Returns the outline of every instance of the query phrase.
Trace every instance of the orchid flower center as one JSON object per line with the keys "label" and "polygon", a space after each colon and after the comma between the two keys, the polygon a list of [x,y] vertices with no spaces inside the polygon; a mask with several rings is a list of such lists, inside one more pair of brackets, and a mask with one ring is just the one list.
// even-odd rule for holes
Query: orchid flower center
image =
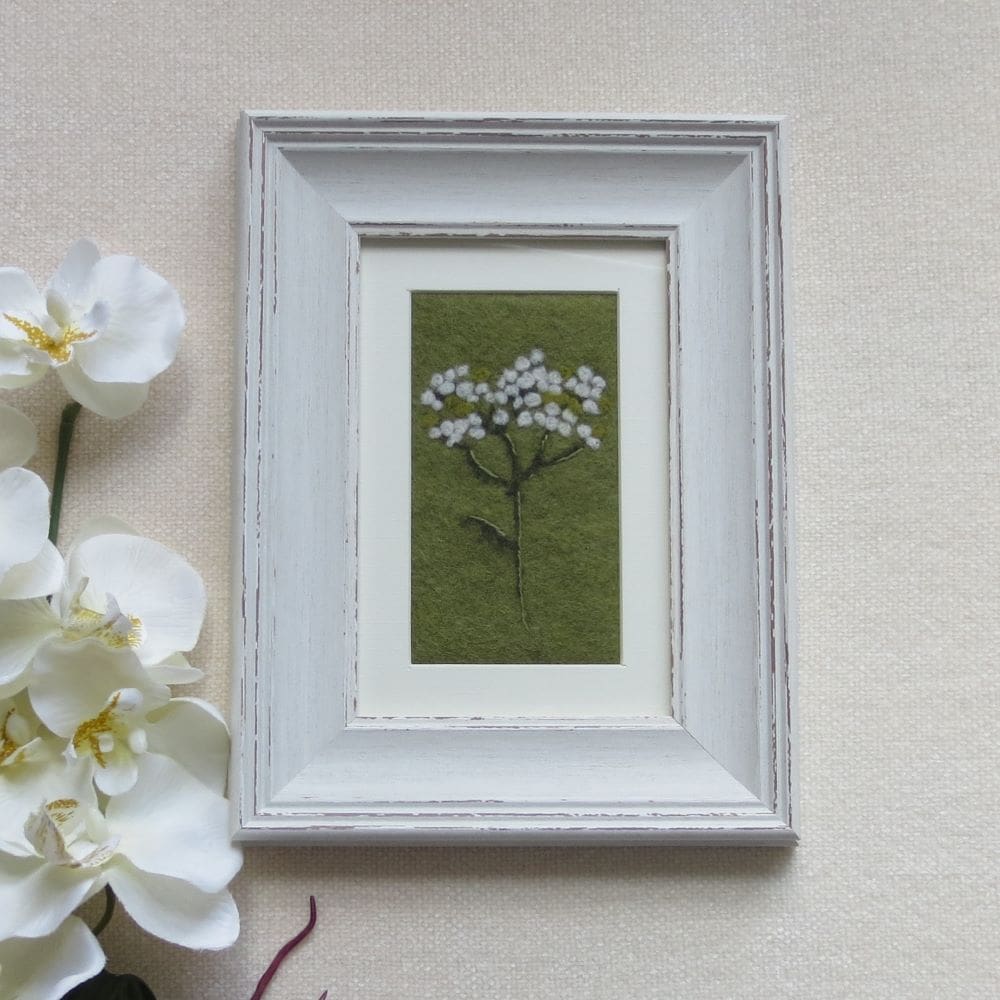
{"label": "orchid flower center", "polygon": [[111,859],[117,848],[120,839],[111,835],[103,815],[93,806],[84,806],[76,799],[67,798],[45,802],[26,820],[24,828],[25,837],[40,856],[52,864],[70,868],[98,868]]}
{"label": "orchid flower center", "polygon": [[112,648],[139,647],[145,636],[145,629],[139,617],[123,613],[112,595],[106,594],[107,609],[103,614],[83,605],[79,599],[89,582],[84,580],[76,596],[71,603],[68,615],[64,617],[63,626],[64,636],[71,641],[89,638],[99,639]]}
{"label": "orchid flower center", "polygon": [[108,759],[112,754],[126,750],[132,754],[143,753],[148,745],[144,729],[130,727],[126,718],[141,708],[143,701],[142,693],[135,689],[126,688],[113,693],[104,708],[95,716],[79,725],[72,739],[72,749],[76,756],[89,754],[101,768],[108,767]]}
{"label": "orchid flower center", "polygon": [[58,366],[65,364],[72,359],[74,345],[95,338],[106,325],[109,313],[107,304],[99,301],[78,320],[73,308],[61,294],[54,290],[49,290],[46,296],[46,315],[37,323],[15,315],[4,313],[4,318],[24,333],[31,347],[46,355],[52,364]]}
{"label": "orchid flower center", "polygon": [[24,333],[31,346],[47,355],[53,364],[60,365],[67,363],[71,359],[74,344],[88,340],[96,336],[96,332],[84,332],[71,323],[64,326],[52,324],[55,328],[51,334],[45,328],[13,315],[4,312],[4,318]]}
{"label": "orchid flower center", "polygon": [[32,734],[28,721],[18,713],[16,708],[12,706],[6,712],[0,732],[0,765],[17,762],[12,759],[31,738]]}

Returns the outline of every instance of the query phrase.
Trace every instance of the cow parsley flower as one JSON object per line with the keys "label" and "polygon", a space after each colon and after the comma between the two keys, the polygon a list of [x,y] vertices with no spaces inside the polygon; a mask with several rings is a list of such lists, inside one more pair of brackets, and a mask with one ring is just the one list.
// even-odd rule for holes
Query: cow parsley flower
{"label": "cow parsley flower", "polygon": [[0,387],[9,388],[30,384],[55,368],[69,394],[84,406],[105,417],[120,418],[135,412],[147,398],[149,382],[173,362],[186,319],[177,293],[169,283],[133,257],[117,255],[102,258],[94,242],[84,239],[75,242],[42,294],[22,269],[0,267]]}

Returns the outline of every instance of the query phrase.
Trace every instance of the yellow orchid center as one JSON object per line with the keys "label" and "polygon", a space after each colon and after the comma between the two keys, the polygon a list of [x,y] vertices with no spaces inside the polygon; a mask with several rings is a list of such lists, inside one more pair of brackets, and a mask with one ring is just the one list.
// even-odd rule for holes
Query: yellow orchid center
{"label": "yellow orchid center", "polygon": [[114,609],[104,614],[75,603],[68,620],[64,626],[64,635],[67,639],[74,640],[86,638],[98,638],[111,648],[139,647],[143,640],[145,631],[141,619],[134,615],[125,615]]}
{"label": "yellow orchid center", "polygon": [[57,339],[51,336],[42,328],[19,317],[4,312],[4,318],[24,333],[32,346],[48,355],[52,362],[58,365],[64,364],[71,359],[74,344],[90,340],[96,334],[82,331],[71,323],[60,327],[61,336]]}
{"label": "yellow orchid center", "polygon": [[107,756],[114,748],[116,740],[126,736],[116,724],[115,712],[121,697],[121,692],[116,692],[102,711],[96,716],[83,722],[77,729],[73,737],[72,744],[78,755],[82,751],[89,751],[98,765],[102,767],[107,767]]}
{"label": "yellow orchid center", "polygon": [[15,708],[11,707],[4,718],[2,732],[0,732],[0,764],[4,764],[15,754],[21,749],[21,745],[12,738],[8,731],[8,726],[16,712]]}

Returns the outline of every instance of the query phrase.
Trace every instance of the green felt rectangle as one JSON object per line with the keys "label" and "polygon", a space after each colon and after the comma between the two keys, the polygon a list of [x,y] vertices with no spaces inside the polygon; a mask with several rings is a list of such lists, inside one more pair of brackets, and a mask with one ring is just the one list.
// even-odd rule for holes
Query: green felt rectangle
{"label": "green felt rectangle", "polygon": [[621,659],[618,404],[618,303],[616,293],[510,292],[413,292],[412,297],[412,356],[411,654],[414,663],[619,663]]}

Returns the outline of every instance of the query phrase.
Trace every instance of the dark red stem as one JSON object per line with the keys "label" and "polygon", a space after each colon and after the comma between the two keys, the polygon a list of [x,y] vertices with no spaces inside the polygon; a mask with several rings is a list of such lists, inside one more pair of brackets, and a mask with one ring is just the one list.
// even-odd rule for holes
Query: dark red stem
{"label": "dark red stem", "polygon": [[262,1000],[269,985],[287,956],[311,933],[315,926],[317,918],[317,907],[315,897],[310,895],[310,916],[307,924],[301,931],[281,947],[259,981],[250,1000]]}

